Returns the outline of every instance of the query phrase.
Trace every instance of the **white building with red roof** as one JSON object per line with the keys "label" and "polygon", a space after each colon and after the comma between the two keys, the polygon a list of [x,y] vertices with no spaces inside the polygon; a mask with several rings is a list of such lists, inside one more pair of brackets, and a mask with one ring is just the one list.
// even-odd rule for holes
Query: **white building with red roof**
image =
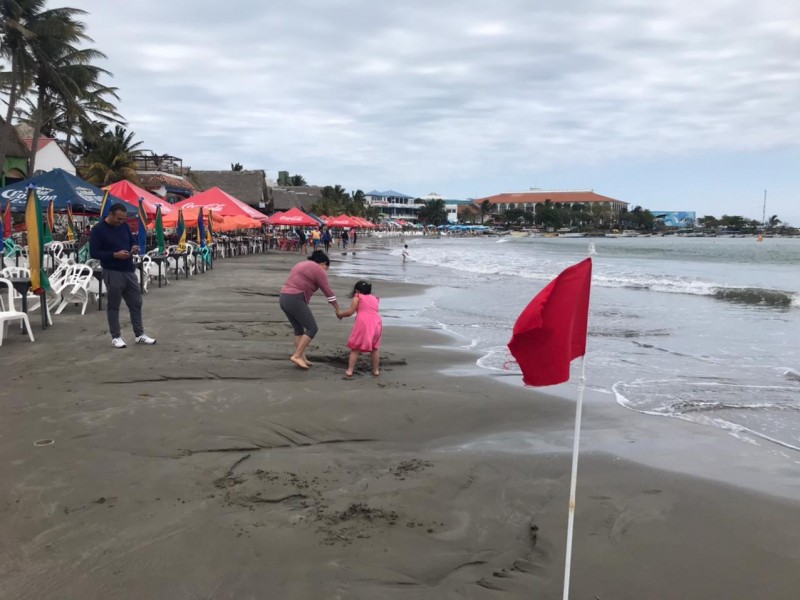
{"label": "white building with red roof", "polygon": [[614,215],[628,207],[628,203],[617,199],[595,193],[593,190],[554,190],[550,191],[534,189],[529,191],[504,193],[473,200],[474,204],[480,205],[487,200],[492,207],[492,212],[501,212],[511,209],[521,209],[536,212],[536,207],[546,203],[570,206],[577,204],[600,205],[608,205]]}
{"label": "white building with red roof", "polygon": [[[35,174],[51,171],[56,168],[62,169],[72,175],[76,175],[76,168],[54,138],[48,138],[42,137],[38,140],[38,144],[35,162]],[[23,141],[30,152],[32,147],[32,138],[24,138]]]}

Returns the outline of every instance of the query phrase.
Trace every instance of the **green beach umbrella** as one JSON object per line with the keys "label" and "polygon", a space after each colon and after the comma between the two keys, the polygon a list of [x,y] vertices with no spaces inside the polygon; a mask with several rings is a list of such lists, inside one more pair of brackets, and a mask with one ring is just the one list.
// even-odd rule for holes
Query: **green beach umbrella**
{"label": "green beach umbrella", "polygon": [[159,254],[163,255],[165,251],[164,229],[161,209],[161,205],[159,204],[156,209],[155,226],[155,230],[158,249]]}
{"label": "green beach umbrella", "polygon": [[44,245],[50,243],[54,241],[53,233],[54,225],[54,203],[51,201],[48,206],[46,219],[44,220],[43,241]]}
{"label": "green beach umbrella", "polygon": [[29,267],[31,275],[31,289],[34,294],[41,295],[50,290],[50,286],[47,274],[42,267],[44,248],[44,221],[42,214],[41,205],[34,186],[29,186],[25,215],[25,219],[27,230]]}

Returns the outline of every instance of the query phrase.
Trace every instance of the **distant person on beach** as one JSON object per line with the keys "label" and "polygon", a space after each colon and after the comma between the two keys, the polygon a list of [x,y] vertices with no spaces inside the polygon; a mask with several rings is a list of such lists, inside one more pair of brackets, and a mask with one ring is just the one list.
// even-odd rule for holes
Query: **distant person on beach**
{"label": "distant person on beach", "polygon": [[120,302],[124,299],[129,311],[136,344],[152,345],[157,341],[145,334],[142,319],[142,299],[139,282],[135,274],[132,256],[140,251],[129,226],[126,222],[127,214],[126,207],[120,203],[114,203],[110,208],[108,215],[90,230],[90,257],[101,261],[102,276],[107,296],[107,317],[113,348],[126,348],[126,344],[121,335],[119,316]]}
{"label": "distant person on beach", "polygon": [[357,243],[357,232],[354,228],[352,238],[352,243],[353,247],[355,247]]}
{"label": "distant person on beach", "polygon": [[406,243],[402,252],[402,262],[405,264],[409,256],[408,247]]}
{"label": "distant person on beach", "polygon": [[326,295],[326,299],[338,314],[340,308],[335,294],[330,287],[327,273],[330,263],[328,256],[320,250],[315,250],[307,261],[302,261],[293,267],[280,293],[279,305],[287,317],[294,330],[295,342],[295,352],[290,356],[290,360],[301,369],[308,369],[311,365],[305,354],[307,348],[319,330],[309,306],[311,296],[320,288]]}
{"label": "distant person on beach", "polygon": [[307,237],[305,233],[302,228],[299,227],[295,229],[295,232],[298,237],[298,248],[302,253],[307,255],[308,244],[307,243]]}
{"label": "distant person on beach", "polygon": [[318,250],[321,238],[321,234],[318,228],[314,228],[311,234],[313,252]]}
{"label": "distant person on beach", "polygon": [[355,313],[356,317],[351,335],[346,345],[351,350],[349,356],[348,367],[345,373],[346,377],[352,377],[360,354],[365,351],[370,353],[373,376],[380,376],[379,361],[379,351],[382,335],[382,319],[379,313],[379,298],[372,295],[372,286],[368,281],[360,280],[355,285],[351,295],[352,299],[351,306],[345,311],[337,311],[337,317],[340,319],[348,317]]}
{"label": "distant person on beach", "polygon": [[329,228],[325,228],[321,238],[324,246],[325,252],[328,253],[332,240],[332,236]]}
{"label": "distant person on beach", "polygon": [[342,246],[343,250],[347,251],[347,245],[349,241],[349,234],[347,230],[343,228],[341,235]]}

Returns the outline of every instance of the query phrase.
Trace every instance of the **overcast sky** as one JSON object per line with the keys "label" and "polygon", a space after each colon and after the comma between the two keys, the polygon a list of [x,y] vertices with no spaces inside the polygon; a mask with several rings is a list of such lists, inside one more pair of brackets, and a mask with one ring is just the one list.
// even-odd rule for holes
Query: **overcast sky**
{"label": "overcast sky", "polygon": [[739,214],[760,220],[765,189],[768,212],[800,226],[800,2],[784,0],[675,0],[667,4],[648,0],[476,0],[380,2],[376,0],[231,0],[224,2],[205,0],[51,0],[50,7],[69,5],[90,12],[83,18],[121,94],[120,110],[144,148],[178,156],[193,169],[228,169],[235,161],[276,178],[279,169],[302,174],[311,184],[343,184],[348,190],[394,189],[417,197],[433,191],[450,198],[469,198],[529,189],[587,189],[654,210],[695,210],[699,215]]}

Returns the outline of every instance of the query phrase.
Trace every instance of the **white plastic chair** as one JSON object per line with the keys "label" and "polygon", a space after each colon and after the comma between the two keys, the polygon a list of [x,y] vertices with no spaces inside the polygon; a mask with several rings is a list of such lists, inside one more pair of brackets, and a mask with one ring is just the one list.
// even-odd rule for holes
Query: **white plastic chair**
{"label": "white plastic chair", "polygon": [[[44,309],[46,312],[48,322],[52,322],[49,307],[45,296],[40,296],[35,294],[30,290],[27,295],[28,311],[39,309],[44,305]],[[0,276],[11,278],[30,278],[31,274],[30,269],[23,267],[6,267],[0,271]],[[22,296],[14,290],[12,294],[13,298],[21,300]]]}
{"label": "white plastic chair", "polygon": [[47,295],[48,309],[52,311],[60,305],[61,297],[60,291],[63,287],[66,278],[73,263],[70,259],[69,261],[62,261],[48,278],[50,283],[51,290]]}
{"label": "white plastic chair", "polygon": [[67,275],[61,284],[59,292],[61,300],[55,314],[60,314],[69,303],[78,303],[82,304],[81,314],[84,316],[89,299],[90,289],[90,283],[94,279],[92,268],[85,265],[78,264],[69,267]]}
{"label": "white plastic chair", "polygon": [[185,273],[185,267],[186,263],[183,257],[173,256],[173,254],[179,253],[179,249],[177,245],[172,245],[167,248],[166,254],[168,258],[165,264],[172,273],[176,273],[176,265],[177,267],[177,273]]}
{"label": "white plastic chair", "polygon": [[15,243],[14,248],[14,256],[5,256],[3,262],[2,268],[15,266],[28,267],[29,264],[27,251],[27,247],[23,247]]}
{"label": "white plastic chair", "polygon": [[8,325],[11,321],[21,321],[21,325],[26,327],[31,342],[35,341],[27,314],[23,312],[15,310],[13,300],[14,289],[12,283],[7,279],[0,277],[0,286],[5,285],[8,289],[7,294],[9,309],[0,310],[0,346],[2,346],[3,339],[7,333]]}
{"label": "white plastic chair", "polygon": [[[159,265],[156,261],[152,260],[152,257],[162,257],[157,248],[148,252],[147,256],[151,259],[149,263],[149,270],[145,272],[148,273],[151,280],[155,279],[158,284],[159,272]],[[167,276],[169,272],[169,260],[161,261],[161,268],[160,273],[165,285],[169,283]],[[165,248],[163,256],[167,258],[169,255],[169,248]]]}
{"label": "white plastic chair", "polygon": [[66,259],[63,253],[64,247],[62,242],[54,241],[44,245],[43,265],[46,269],[51,270],[55,268],[61,261]]}
{"label": "white plastic chair", "polygon": [[[135,269],[136,277],[146,294],[148,291],[148,287],[151,276],[151,269],[153,265],[152,260],[149,255],[143,255],[140,259],[142,264],[140,269],[138,265],[135,265]],[[157,274],[157,264],[156,267],[156,276]]]}

